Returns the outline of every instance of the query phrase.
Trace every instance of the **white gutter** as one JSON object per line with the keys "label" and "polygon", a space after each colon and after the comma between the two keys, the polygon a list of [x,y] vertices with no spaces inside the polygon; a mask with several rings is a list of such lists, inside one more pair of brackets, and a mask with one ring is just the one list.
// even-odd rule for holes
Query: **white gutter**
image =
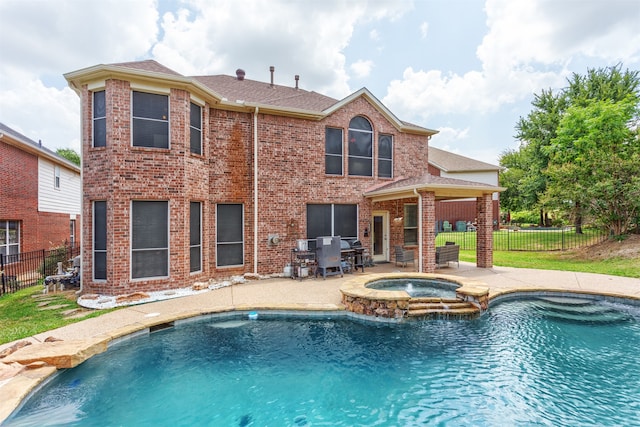
{"label": "white gutter", "polygon": [[422,273],[423,271],[423,244],[422,217],[423,213],[422,204],[422,197],[420,193],[414,188],[414,192],[418,199],[418,235],[419,247],[418,245],[419,253],[419,272]]}
{"label": "white gutter", "polygon": [[254,146],[254,228],[254,261],[253,274],[258,274],[258,264],[258,133],[257,128],[259,107],[256,106],[254,114],[253,132]]}

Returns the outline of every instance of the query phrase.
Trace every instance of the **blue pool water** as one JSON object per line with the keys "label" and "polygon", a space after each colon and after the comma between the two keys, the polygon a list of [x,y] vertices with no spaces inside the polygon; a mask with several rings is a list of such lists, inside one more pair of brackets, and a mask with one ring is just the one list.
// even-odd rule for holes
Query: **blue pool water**
{"label": "blue pool water", "polygon": [[405,291],[412,297],[427,297],[450,298],[455,298],[455,289],[461,285],[442,279],[420,279],[416,278],[406,279],[382,279],[367,283],[366,287],[372,289],[394,291]]}
{"label": "blue pool water", "polygon": [[63,371],[31,398],[6,425],[15,426],[322,426],[405,426],[443,425],[468,426],[536,426],[640,425],[640,307],[602,303],[568,304],[567,310],[555,309],[557,300],[515,301],[493,305],[488,313],[478,320],[381,323],[343,318],[275,318],[260,312],[258,320],[236,317],[190,322],[121,343],[74,369]]}

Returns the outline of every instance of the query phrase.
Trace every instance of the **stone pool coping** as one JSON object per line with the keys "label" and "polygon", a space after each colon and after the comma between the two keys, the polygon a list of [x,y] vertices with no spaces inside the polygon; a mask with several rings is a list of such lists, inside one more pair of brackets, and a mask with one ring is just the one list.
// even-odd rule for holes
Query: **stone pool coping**
{"label": "stone pool coping", "polygon": [[[0,358],[0,423],[10,416],[25,398],[52,377],[58,368],[41,359],[67,366],[74,366],[117,343],[171,323],[203,316],[245,311],[296,312],[316,313],[345,312],[340,300],[342,288],[347,292],[376,292],[376,290],[356,291],[356,283],[369,282],[378,274],[368,274],[369,268],[367,273],[321,279],[308,279],[301,282],[288,279],[272,279],[231,286],[197,295],[125,308],[22,340],[32,344],[12,353],[13,359]],[[442,277],[468,287],[488,286],[491,301],[550,293],[554,295],[589,295],[599,299],[618,300],[640,305],[640,279],[584,273],[499,267],[480,269],[463,261],[459,269],[444,269],[448,274],[428,274],[429,277]],[[415,277],[420,274],[406,269],[402,271],[388,271],[383,277]],[[14,342],[0,346],[3,351]],[[54,337],[53,342],[45,342],[48,337]],[[385,270],[384,266],[376,266],[376,270]],[[395,268],[389,265],[386,269]]]}

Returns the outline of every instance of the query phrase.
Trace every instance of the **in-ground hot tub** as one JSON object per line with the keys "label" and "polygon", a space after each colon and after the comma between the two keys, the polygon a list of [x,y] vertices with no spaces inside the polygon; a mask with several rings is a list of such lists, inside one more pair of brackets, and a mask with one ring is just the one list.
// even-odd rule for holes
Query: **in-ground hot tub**
{"label": "in-ground hot tub", "polygon": [[440,278],[418,278],[410,277],[408,278],[385,278],[366,283],[365,288],[386,291],[403,291],[413,298],[415,297],[456,298],[456,290],[461,284]]}
{"label": "in-ground hot tub", "polygon": [[484,283],[446,275],[419,273],[390,273],[361,276],[345,282],[341,288],[342,300],[346,310],[358,314],[388,319],[421,318],[476,318],[488,308],[489,289]]}

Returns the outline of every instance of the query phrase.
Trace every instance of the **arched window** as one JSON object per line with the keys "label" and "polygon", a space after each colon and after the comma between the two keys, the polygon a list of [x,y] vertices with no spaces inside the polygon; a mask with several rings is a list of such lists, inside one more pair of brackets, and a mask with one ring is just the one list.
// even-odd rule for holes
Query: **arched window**
{"label": "arched window", "polygon": [[357,116],[350,121],[348,132],[348,174],[352,176],[373,176],[373,131],[370,123],[365,117]]}

